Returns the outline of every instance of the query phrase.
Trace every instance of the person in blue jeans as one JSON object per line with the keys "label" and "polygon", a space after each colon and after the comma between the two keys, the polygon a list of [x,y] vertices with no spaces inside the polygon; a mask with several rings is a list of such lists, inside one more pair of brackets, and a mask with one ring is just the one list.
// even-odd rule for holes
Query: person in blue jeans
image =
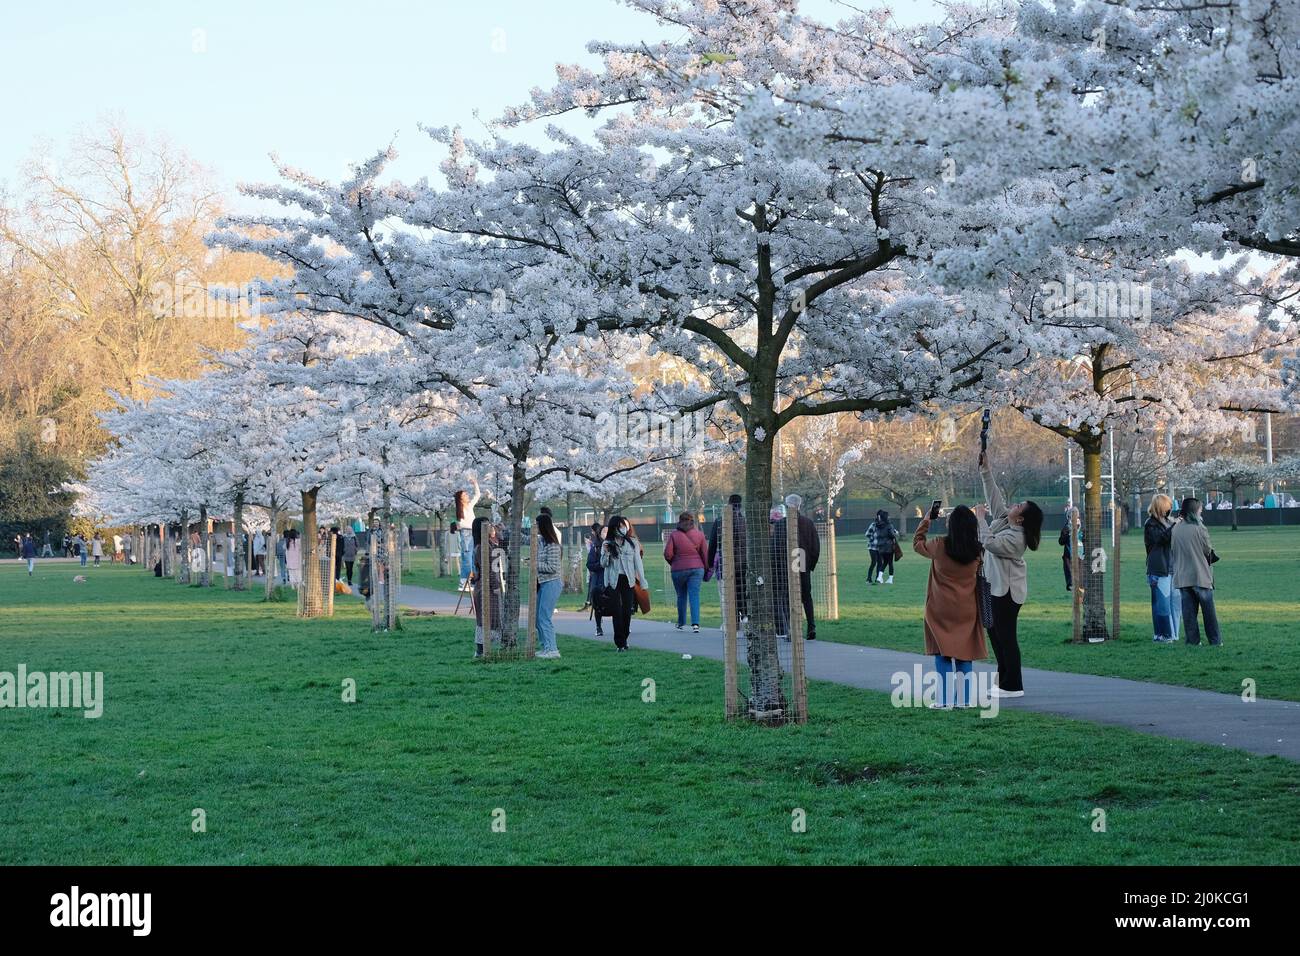
{"label": "person in blue jeans", "polygon": [[460,558],[460,590],[467,590],[471,570],[474,565],[474,552],[476,544],[472,531],[474,516],[474,509],[482,494],[476,477],[473,481],[474,493],[472,497],[463,488],[454,493],[455,526],[459,538]]}
{"label": "person in blue jeans", "polygon": [[678,524],[665,541],[664,558],[670,564],[671,576],[677,597],[677,630],[685,630],[687,614],[688,605],[693,633],[699,633],[700,605],[700,591],[707,563],[708,543],[704,535],[695,525],[695,518],[688,512],[680,512]]}
{"label": "person in blue jeans", "polygon": [[1216,647],[1222,644],[1215,606],[1212,563],[1218,559],[1213,550],[1208,531],[1200,519],[1201,504],[1196,498],[1186,498],[1182,503],[1180,519],[1176,522],[1171,535],[1171,551],[1174,564],[1173,583],[1181,595],[1187,645],[1192,646],[1200,644],[1200,632],[1197,620],[1198,609],[1201,614],[1209,644]]}
{"label": "person in blue jeans", "polygon": [[536,521],[538,536],[538,551],[535,561],[535,570],[537,582],[536,611],[536,627],[538,642],[537,657],[543,659],[557,659],[561,656],[557,646],[553,616],[562,587],[562,566],[560,541],[551,516],[545,513],[539,515]]}
{"label": "person in blue jeans", "polygon": [[1181,604],[1181,593],[1174,590],[1173,583],[1173,561],[1171,552],[1172,532],[1175,525],[1171,519],[1172,499],[1165,494],[1155,494],[1148,509],[1149,516],[1144,526],[1144,542],[1147,556],[1146,565],[1147,580],[1151,590],[1151,603],[1153,627],[1153,641],[1157,643],[1174,643],[1178,640],[1173,608],[1175,604]]}

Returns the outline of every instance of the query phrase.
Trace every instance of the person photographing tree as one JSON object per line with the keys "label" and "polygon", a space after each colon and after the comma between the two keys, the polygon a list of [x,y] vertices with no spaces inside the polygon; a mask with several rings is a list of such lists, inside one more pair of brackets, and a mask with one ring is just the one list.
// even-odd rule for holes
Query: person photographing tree
{"label": "person photographing tree", "polygon": [[1027,574],[1024,556],[1025,549],[1038,550],[1044,513],[1033,501],[1023,501],[1008,507],[993,475],[987,453],[987,410],[979,460],[979,468],[988,504],[977,506],[974,510],[980,525],[980,538],[985,550],[985,573],[992,597],[994,623],[989,635],[998,664],[998,685],[992,690],[996,697],[1022,697],[1024,693],[1017,629],[1018,614],[1027,597]]}

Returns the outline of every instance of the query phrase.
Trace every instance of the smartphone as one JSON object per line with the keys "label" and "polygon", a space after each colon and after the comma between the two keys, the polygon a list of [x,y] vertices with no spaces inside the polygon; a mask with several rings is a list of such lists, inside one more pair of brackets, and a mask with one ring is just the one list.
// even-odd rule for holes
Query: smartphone
{"label": "smartphone", "polygon": [[938,519],[942,503],[942,499],[933,499],[930,511],[930,520],[936,520]]}

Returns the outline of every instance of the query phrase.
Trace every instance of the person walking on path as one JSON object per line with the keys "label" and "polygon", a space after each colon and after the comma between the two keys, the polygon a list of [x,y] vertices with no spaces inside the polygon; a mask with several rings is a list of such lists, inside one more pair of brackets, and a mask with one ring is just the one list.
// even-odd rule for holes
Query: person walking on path
{"label": "person walking on path", "polygon": [[103,556],[103,539],[101,534],[97,532],[93,537],[92,546],[92,553],[95,567],[99,567]]}
{"label": "person walking on path", "polygon": [[649,587],[645,574],[639,543],[632,533],[630,522],[622,515],[613,515],[607,527],[606,539],[602,547],[601,560],[606,587],[614,587],[616,594],[613,640],[618,651],[627,651],[631,619],[636,603],[633,587],[638,584],[647,591]]}
{"label": "person walking on path", "polygon": [[[746,623],[748,619],[747,586],[747,540],[745,519],[742,508],[742,496],[734,493],[729,498],[727,507],[711,526],[706,563],[712,567],[718,582],[720,605],[726,618],[724,568],[734,568],[737,619],[739,623]],[[722,554],[722,522],[729,519],[732,524],[732,554],[726,555]]]}
{"label": "person walking on path", "polygon": [[798,513],[797,544],[803,554],[804,568],[800,573],[800,597],[806,624],[806,640],[816,640],[816,619],[811,584],[811,576],[817,566],[820,556],[820,538],[815,522],[803,513],[803,498],[796,494],[790,494],[785,499],[788,514],[790,509],[796,509]]}
{"label": "person walking on path", "polygon": [[345,570],[347,583],[350,587],[353,583],[355,565],[358,549],[358,543],[354,530],[349,526],[343,531],[341,552],[343,565]]}
{"label": "person walking on path", "polygon": [[1176,523],[1170,518],[1172,499],[1164,494],[1155,494],[1152,499],[1148,511],[1148,518],[1144,525],[1144,541],[1146,552],[1146,574],[1151,593],[1151,609],[1153,625],[1153,642],[1158,643],[1173,643],[1177,641],[1177,633],[1174,629],[1173,605],[1176,600],[1181,605],[1182,596],[1173,587],[1172,533]]}
{"label": "person walking on path", "polygon": [[21,539],[20,557],[26,561],[29,577],[33,575],[36,558],[37,554],[34,542],[29,531]]}
{"label": "person walking on path", "polygon": [[[998,667],[998,685],[992,690],[996,697],[1021,697],[1024,692],[1017,632],[1018,615],[1027,597],[1027,573],[1024,558],[1025,550],[1038,550],[1044,512],[1032,501],[1020,502],[1008,507],[996,482],[986,454],[982,452],[979,459],[979,469],[988,504],[973,509],[979,522],[981,540],[985,550],[984,570],[992,597],[994,624],[990,636]],[[992,521],[987,520],[991,511]]]}
{"label": "person walking on path", "polygon": [[53,558],[54,554],[51,542],[49,529],[47,529],[44,533],[43,545],[40,554],[40,558],[48,557]]}
{"label": "person walking on path", "polygon": [[286,554],[285,565],[287,572],[288,582],[296,591],[301,583],[301,546],[299,540],[299,532],[295,529],[290,529],[285,532],[286,546]]}
{"label": "person walking on path", "polygon": [[685,630],[688,603],[693,633],[699,633],[700,609],[700,591],[707,562],[707,543],[703,533],[696,528],[694,516],[689,512],[684,511],[679,514],[677,526],[669,535],[665,543],[663,556],[670,566],[672,579],[677,599],[677,630]]}
{"label": "person walking on path", "polygon": [[601,554],[605,528],[597,522],[593,524],[591,534],[588,541],[586,565],[589,576],[587,598],[588,604],[591,608],[595,623],[595,636],[603,636],[602,615],[597,597],[604,587],[604,571],[601,561]]}
{"label": "person walking on path", "polygon": [[[887,510],[881,509],[877,511],[875,520],[867,529],[868,545],[871,557],[868,576],[868,584],[893,584],[895,549],[898,541],[899,533],[890,521]],[[888,578],[884,577],[888,569]]]}
{"label": "person walking on path", "polygon": [[537,582],[536,609],[536,629],[539,649],[536,656],[543,659],[557,659],[561,657],[557,644],[553,616],[563,584],[562,571],[562,551],[559,536],[550,514],[544,513],[537,517],[538,552],[535,564],[535,571]]}
{"label": "person walking on path", "polygon": [[474,493],[472,497],[462,488],[454,493],[454,507],[460,551],[460,587],[462,591],[467,589],[474,562],[473,556],[476,546],[476,540],[473,535],[474,509],[482,494],[476,476],[473,480]]}
{"label": "person walking on path", "polygon": [[961,504],[948,516],[946,537],[927,539],[930,517],[923,519],[913,537],[913,550],[931,561],[924,611],[925,652],[933,656],[940,679],[938,707],[972,707],[973,661],[987,656],[976,590],[977,575],[983,551],[979,538],[980,527],[975,512]]}
{"label": "person walking on path", "polygon": [[1171,553],[1174,565],[1173,584],[1181,593],[1182,613],[1186,629],[1186,643],[1190,646],[1200,645],[1200,631],[1197,620],[1198,608],[1203,616],[1207,640],[1211,646],[1220,646],[1222,642],[1215,606],[1213,570],[1210,565],[1219,559],[1213,550],[1208,530],[1200,519],[1201,505],[1197,499],[1189,497],[1183,500],[1179,518],[1171,533]]}
{"label": "person walking on path", "polygon": [[254,535],[253,543],[254,575],[265,575],[266,541],[266,537],[260,529]]}

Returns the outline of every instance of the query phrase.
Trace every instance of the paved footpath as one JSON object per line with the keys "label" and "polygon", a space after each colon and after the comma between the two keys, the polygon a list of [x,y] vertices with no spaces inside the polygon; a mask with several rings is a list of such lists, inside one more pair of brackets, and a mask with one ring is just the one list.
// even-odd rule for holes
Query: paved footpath
{"label": "paved footpath", "polygon": [[[1228,747],[1300,761],[1300,703],[1274,700],[1242,701],[1239,696],[1170,685],[1056,671],[1025,669],[1026,698],[1000,700],[1000,706],[1124,727],[1147,734]],[[892,691],[891,676],[900,671],[912,673],[915,665],[931,666],[931,659],[924,655],[822,641],[806,642],[806,669],[809,678],[875,691]],[[631,647],[722,660],[723,644],[720,629],[704,628],[699,635],[677,631],[671,624],[635,618],[632,624]],[[399,604],[413,609],[452,613],[458,600],[455,593],[407,585],[401,587]],[[612,644],[611,637],[594,638],[592,624],[583,612],[557,611],[554,617],[557,633]],[[976,670],[993,671],[995,667],[976,663]],[[459,614],[468,617],[468,596]]]}

